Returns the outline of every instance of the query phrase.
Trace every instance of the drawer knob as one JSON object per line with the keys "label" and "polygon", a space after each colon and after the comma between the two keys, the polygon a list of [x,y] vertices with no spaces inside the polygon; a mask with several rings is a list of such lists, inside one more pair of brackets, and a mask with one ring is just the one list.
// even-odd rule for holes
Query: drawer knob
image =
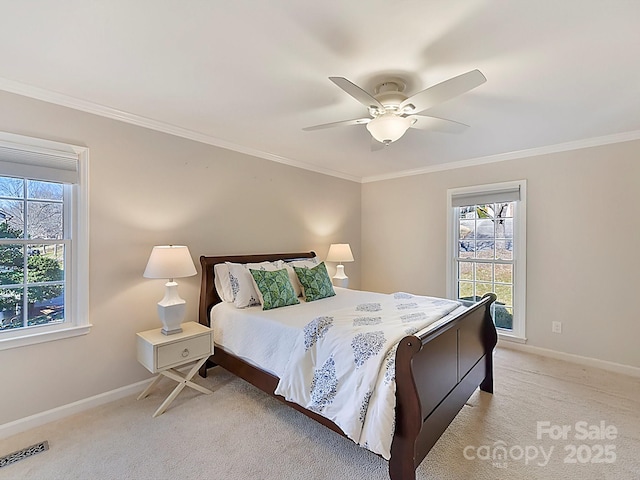
{"label": "drawer knob", "polygon": [[184,358],[188,357],[190,353],[188,349],[186,348],[182,351],[181,356]]}

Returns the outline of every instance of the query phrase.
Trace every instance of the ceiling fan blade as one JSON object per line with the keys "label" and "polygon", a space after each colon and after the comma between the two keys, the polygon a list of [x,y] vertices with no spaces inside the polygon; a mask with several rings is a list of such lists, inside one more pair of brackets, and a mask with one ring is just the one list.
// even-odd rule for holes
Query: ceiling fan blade
{"label": "ceiling fan blade", "polygon": [[361,118],[328,123],[314,126],[308,127],[303,128],[304,131],[310,131],[328,128],[339,126],[358,125],[366,124],[370,122],[372,118],[365,117],[367,118]]}
{"label": "ceiling fan blade", "polygon": [[415,122],[409,127],[424,130],[429,130],[447,133],[462,133],[470,126],[465,124],[458,122],[437,117],[416,115],[407,117],[411,119],[415,119]]}
{"label": "ceiling fan blade", "polygon": [[344,77],[329,77],[330,80],[343,90],[368,108],[379,109],[384,111],[384,106],[375,98],[367,92]]}
{"label": "ceiling fan blade", "polygon": [[401,111],[406,108],[405,113],[418,113],[437,105],[466,92],[486,82],[486,78],[480,71],[476,69],[444,81],[415,94],[402,102],[399,107]]}

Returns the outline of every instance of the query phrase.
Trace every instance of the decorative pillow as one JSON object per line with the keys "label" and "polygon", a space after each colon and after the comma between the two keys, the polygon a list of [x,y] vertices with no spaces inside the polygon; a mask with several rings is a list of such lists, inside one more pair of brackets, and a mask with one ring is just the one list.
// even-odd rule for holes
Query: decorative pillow
{"label": "decorative pillow", "polygon": [[300,283],[293,267],[289,264],[283,261],[280,261],[280,267],[286,269],[291,284],[297,297],[302,296],[302,291]]}
{"label": "decorative pillow", "polygon": [[216,290],[218,294],[222,301],[230,303],[233,303],[234,299],[234,294],[231,286],[228,265],[221,263],[214,265],[214,272],[215,278],[214,282]]}
{"label": "decorative pillow", "polygon": [[313,258],[302,260],[280,261],[289,274],[289,278],[297,296],[302,296],[302,288],[296,273],[293,267],[308,268],[312,268],[318,265],[318,257],[311,257]]}
{"label": "decorative pillow", "polygon": [[226,262],[229,272],[230,285],[233,293],[233,303],[238,309],[260,304],[259,297],[255,288],[253,278],[249,271],[250,268],[258,270],[278,270],[277,266],[270,262],[253,263],[245,264]]}
{"label": "decorative pillow", "polygon": [[293,267],[301,284],[304,297],[308,302],[328,297],[334,296],[335,293],[324,262],[323,262],[313,268]]}
{"label": "decorative pillow", "polygon": [[249,269],[257,287],[263,308],[265,310],[291,305],[298,304],[299,302],[289,279],[286,269],[273,271]]}

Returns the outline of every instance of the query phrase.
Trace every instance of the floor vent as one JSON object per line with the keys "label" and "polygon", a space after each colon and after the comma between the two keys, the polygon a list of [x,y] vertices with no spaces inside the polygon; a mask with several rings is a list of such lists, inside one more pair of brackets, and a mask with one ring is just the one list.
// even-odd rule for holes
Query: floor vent
{"label": "floor vent", "polygon": [[7,455],[0,457],[0,468],[4,467],[23,459],[49,449],[48,441],[44,441],[39,443],[38,443]]}

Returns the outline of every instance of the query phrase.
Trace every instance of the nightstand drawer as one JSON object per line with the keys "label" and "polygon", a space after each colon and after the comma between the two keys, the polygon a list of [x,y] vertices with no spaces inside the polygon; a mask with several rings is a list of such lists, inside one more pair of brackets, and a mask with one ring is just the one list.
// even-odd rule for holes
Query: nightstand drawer
{"label": "nightstand drawer", "polygon": [[161,369],[178,364],[182,364],[187,362],[191,359],[195,359],[206,355],[211,352],[211,335],[207,334],[164,345],[157,346],[157,369]]}

